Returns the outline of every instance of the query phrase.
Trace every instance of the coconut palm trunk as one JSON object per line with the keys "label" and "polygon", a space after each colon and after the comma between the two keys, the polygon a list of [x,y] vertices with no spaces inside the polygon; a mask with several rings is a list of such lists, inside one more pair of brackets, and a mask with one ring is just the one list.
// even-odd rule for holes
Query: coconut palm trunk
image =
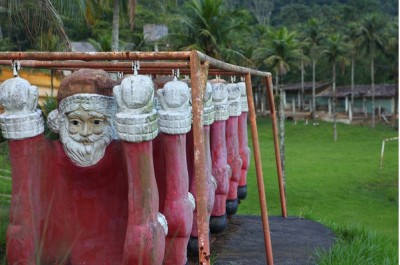
{"label": "coconut palm trunk", "polygon": [[304,103],[305,105],[304,100],[304,62],[305,61],[301,60],[301,105],[300,109],[303,110],[304,110]]}
{"label": "coconut palm trunk", "polygon": [[[281,160],[282,174],[284,189],[286,192],[286,188],[285,167],[285,116],[284,99],[284,95],[283,86],[278,84],[277,85],[277,91],[279,91],[279,96],[280,100],[279,107],[279,124],[280,144],[280,152]],[[279,74],[277,80],[281,79],[280,78],[280,75]]]}
{"label": "coconut palm trunk", "polygon": [[316,119],[316,106],[315,102],[316,86],[315,80],[316,70],[316,60],[313,60],[312,63],[312,107],[312,118],[315,119]]}
{"label": "coconut palm trunk", "polygon": [[354,103],[354,77],[355,63],[355,59],[356,58],[352,57],[351,66],[351,105],[353,109]]}
{"label": "coconut palm trunk", "polygon": [[375,92],[374,75],[374,56],[372,56],[371,61],[371,82],[372,100],[372,128],[375,128]]}
{"label": "coconut palm trunk", "polygon": [[119,4],[119,0],[114,0],[113,12],[112,29],[112,51],[119,51],[119,16],[120,10],[119,12],[120,7]]}
{"label": "coconut palm trunk", "polygon": [[336,106],[336,100],[337,102],[336,93],[336,62],[333,63],[332,72],[332,93],[333,101],[332,99],[333,105],[332,103],[333,121],[333,137],[334,141],[337,141],[337,125]]}

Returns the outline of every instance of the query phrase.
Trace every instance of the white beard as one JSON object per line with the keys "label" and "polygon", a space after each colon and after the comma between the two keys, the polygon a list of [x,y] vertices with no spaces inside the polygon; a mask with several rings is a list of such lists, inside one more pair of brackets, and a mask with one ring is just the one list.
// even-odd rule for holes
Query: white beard
{"label": "white beard", "polygon": [[95,135],[93,134],[87,137],[82,137],[80,134],[70,135],[66,126],[67,120],[66,118],[62,118],[60,124],[60,129],[59,131],[60,139],[63,145],[64,150],[73,163],[77,165],[82,167],[86,167],[94,165],[104,156],[106,148],[112,139],[113,132],[111,126],[108,126],[107,130],[103,133],[99,135]]}

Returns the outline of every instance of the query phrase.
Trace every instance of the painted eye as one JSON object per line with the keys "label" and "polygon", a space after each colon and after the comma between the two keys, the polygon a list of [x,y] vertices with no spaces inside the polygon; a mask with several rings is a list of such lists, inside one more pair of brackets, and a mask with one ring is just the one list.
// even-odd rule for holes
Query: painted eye
{"label": "painted eye", "polygon": [[73,120],[72,119],[71,124],[75,126],[79,125],[79,121],[75,120]]}
{"label": "painted eye", "polygon": [[99,125],[103,122],[100,120],[95,120],[93,122],[95,125]]}

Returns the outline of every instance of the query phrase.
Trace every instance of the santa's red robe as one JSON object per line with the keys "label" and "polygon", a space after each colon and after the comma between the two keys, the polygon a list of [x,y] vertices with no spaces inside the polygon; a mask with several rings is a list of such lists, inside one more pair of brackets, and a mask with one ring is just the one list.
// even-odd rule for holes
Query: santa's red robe
{"label": "santa's red robe", "polygon": [[152,154],[152,142],[130,143],[118,140],[112,141],[106,149],[104,157],[95,165],[87,167],[76,166],[65,153],[60,141],[47,140],[42,134],[31,138],[20,140],[9,140],[9,144],[12,172],[12,197],[10,215],[10,222],[7,233],[7,257],[9,264],[65,264],[107,265],[124,264],[135,264],[135,260],[141,257],[143,264],[159,264],[163,257],[165,235],[157,221],[158,203],[157,187],[154,176]]}

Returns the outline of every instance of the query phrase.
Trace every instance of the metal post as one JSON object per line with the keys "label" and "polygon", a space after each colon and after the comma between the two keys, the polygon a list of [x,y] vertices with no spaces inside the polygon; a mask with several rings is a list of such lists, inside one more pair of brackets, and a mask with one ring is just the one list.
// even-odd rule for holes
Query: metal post
{"label": "metal post", "polygon": [[271,119],[272,123],[274,142],[275,151],[276,165],[278,176],[279,189],[280,193],[281,208],[282,216],[286,218],[287,216],[286,204],[285,193],[282,174],[282,167],[280,153],[278,135],[278,131],[277,124],[275,107],[273,94],[272,92],[271,83],[272,81],[270,76],[266,78],[265,77],[266,84],[266,88],[269,102]]}
{"label": "metal post", "polygon": [[261,211],[262,222],[264,235],[264,240],[266,253],[267,263],[269,265],[273,265],[273,256],[268,217],[267,206],[265,195],[265,192],[263,176],[261,161],[259,145],[255,111],[252,90],[251,80],[251,76],[248,72],[245,77],[246,88],[248,104],[249,108],[249,122],[250,120],[252,139],[254,156],[256,168],[257,181],[258,185],[259,198]]}
{"label": "metal post", "polygon": [[205,158],[204,133],[203,128],[203,101],[205,89],[201,84],[205,84],[204,78],[207,78],[208,64],[206,61],[204,65],[204,72],[202,69],[198,55],[196,51],[192,51],[190,55],[191,82],[192,88],[193,133],[194,143],[194,170],[196,193],[196,206],[197,210],[198,232],[199,264],[204,265],[209,265],[210,263],[209,229],[209,224],[207,208],[207,178],[205,169],[206,165]]}

